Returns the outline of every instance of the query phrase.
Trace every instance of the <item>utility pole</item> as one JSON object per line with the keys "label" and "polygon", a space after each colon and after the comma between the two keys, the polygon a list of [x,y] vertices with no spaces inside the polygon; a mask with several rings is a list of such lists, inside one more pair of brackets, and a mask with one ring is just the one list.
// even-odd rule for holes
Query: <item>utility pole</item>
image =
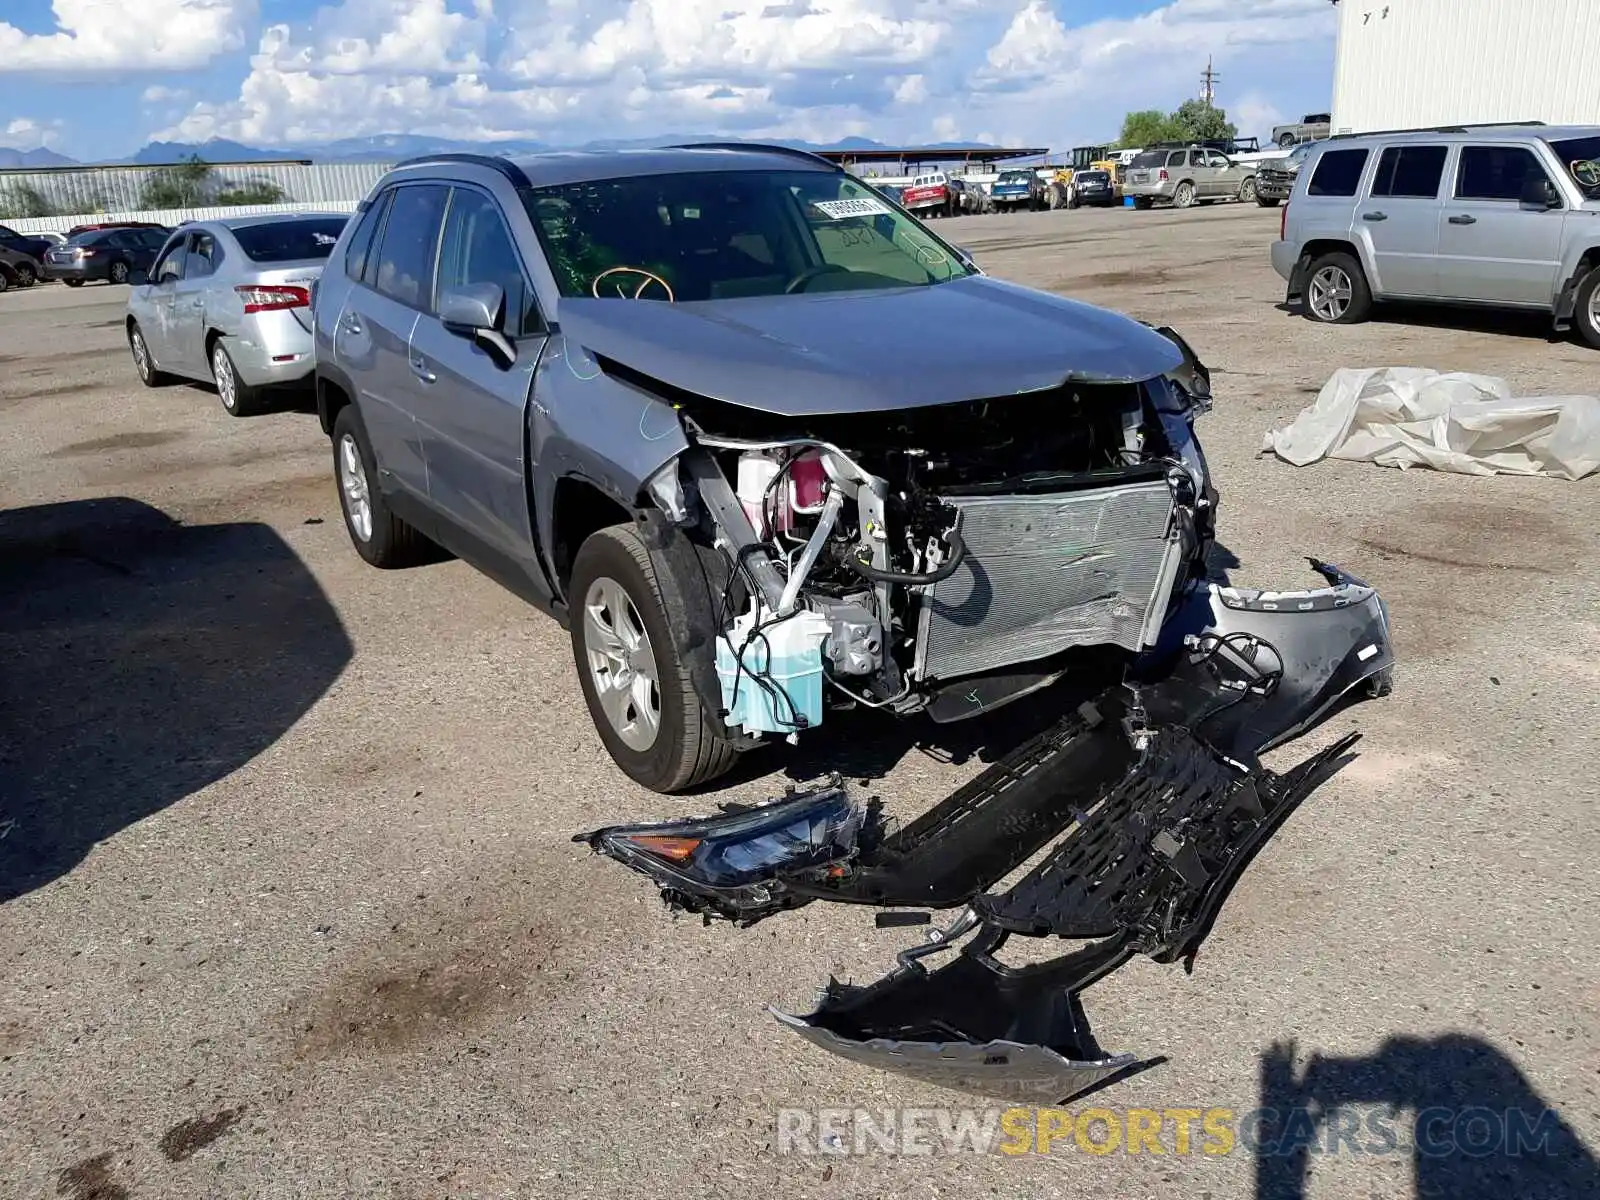
{"label": "utility pole", "polygon": [[1202,86],[1199,100],[1208,107],[1214,107],[1215,91],[1215,82],[1220,79],[1220,74],[1212,69],[1212,57],[1208,55],[1207,67],[1202,73]]}

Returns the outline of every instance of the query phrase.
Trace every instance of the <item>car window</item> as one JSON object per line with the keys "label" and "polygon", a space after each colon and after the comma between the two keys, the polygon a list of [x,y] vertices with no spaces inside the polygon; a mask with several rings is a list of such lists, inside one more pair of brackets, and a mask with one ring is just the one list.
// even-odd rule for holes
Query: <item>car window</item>
{"label": "car window", "polygon": [[490,282],[500,287],[506,297],[504,331],[515,336],[539,333],[542,327],[532,293],[501,210],[491,197],[470,188],[455,188],[443,229],[439,258],[436,299],[450,289]]}
{"label": "car window", "polygon": [[183,279],[185,274],[185,246],[188,239],[180,237],[176,239],[163,255],[157,259],[150,273],[150,280],[156,284],[168,283]]}
{"label": "car window", "polygon": [[1548,143],[1570,177],[1590,200],[1600,198],[1600,135],[1581,138],[1557,140]]}
{"label": "car window", "polygon": [[191,236],[185,257],[185,277],[192,279],[214,275],[219,258],[216,241],[211,233],[198,233]]}
{"label": "car window", "polygon": [[375,288],[378,292],[412,308],[427,310],[432,296],[436,247],[449,190],[441,185],[424,185],[401,186],[396,189],[377,256]]}
{"label": "car window", "polygon": [[1437,197],[1447,156],[1447,146],[1411,146],[1390,146],[1381,153],[1371,190],[1372,196],[1433,199]]}
{"label": "car window", "polygon": [[1548,180],[1548,174],[1531,151],[1521,146],[1492,145],[1488,146],[1463,146],[1460,150],[1455,197],[1463,199],[1518,202],[1521,198],[1526,183],[1531,180]]}
{"label": "car window", "polygon": [[1229,161],[1226,156],[1219,152],[1213,150],[1206,153],[1207,165],[1214,168],[1225,168],[1229,166]]}
{"label": "car window", "polygon": [[1318,161],[1308,187],[1307,195],[1314,196],[1355,197],[1368,157],[1369,151],[1363,148],[1325,152]]}
{"label": "car window", "polygon": [[1163,151],[1146,151],[1133,156],[1127,164],[1130,168],[1137,168],[1146,169],[1166,166],[1167,154]]}
{"label": "car window", "polygon": [[1166,165],[1170,167],[1183,167],[1187,162],[1187,152],[1183,151],[1174,151],[1169,154]]}
{"label": "car window", "polygon": [[281,263],[327,259],[348,220],[340,217],[317,217],[238,226],[233,229],[234,237],[246,257],[257,263]]}
{"label": "car window", "polygon": [[171,233],[165,229],[146,229],[135,231],[134,239],[148,249],[158,250],[165,244]]}
{"label": "car window", "polygon": [[953,249],[938,240],[922,223],[888,206],[864,184],[834,171],[797,170],[688,173],[621,178],[525,190],[524,198],[562,296],[645,299],[704,300],[805,291],[852,290],[935,285],[972,274]]}
{"label": "car window", "polygon": [[371,256],[370,251],[377,233],[381,227],[393,190],[386,190],[368,205],[351,239],[345,255],[345,269],[347,276],[353,280],[363,280]]}

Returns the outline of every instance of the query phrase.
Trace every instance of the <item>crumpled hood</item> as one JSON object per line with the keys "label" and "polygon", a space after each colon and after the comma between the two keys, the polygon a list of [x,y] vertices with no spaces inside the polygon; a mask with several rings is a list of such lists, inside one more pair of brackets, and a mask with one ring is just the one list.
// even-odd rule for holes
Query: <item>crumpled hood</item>
{"label": "crumpled hood", "polygon": [[695,394],[787,416],[879,411],[944,404],[1052,388],[1070,378],[1090,382],[1131,382],[1154,378],[1182,365],[1182,354],[1169,339],[1125,315],[981,276],[926,287],[757,297],[686,303],[563,298],[558,309],[561,332],[584,350]]}

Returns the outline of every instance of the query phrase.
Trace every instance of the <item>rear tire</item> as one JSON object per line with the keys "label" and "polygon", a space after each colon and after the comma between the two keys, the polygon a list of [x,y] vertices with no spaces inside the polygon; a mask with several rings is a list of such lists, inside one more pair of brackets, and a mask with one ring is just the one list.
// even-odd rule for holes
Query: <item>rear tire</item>
{"label": "rear tire", "polygon": [[0,271],[0,293],[4,293],[12,286],[14,281],[12,275],[7,271]]}
{"label": "rear tire", "polygon": [[1307,269],[1303,304],[1305,316],[1318,323],[1333,324],[1354,324],[1365,320],[1370,314],[1372,306],[1371,292],[1359,262],[1348,253],[1334,252],[1315,259]]}
{"label": "rear tire", "polygon": [[392,512],[386,496],[370,482],[377,478],[376,466],[364,425],[354,403],[341,409],[335,421],[331,437],[341,509],[354,548],[367,563],[385,570],[412,566],[430,559],[434,547],[428,539]]}
{"label": "rear tire", "polygon": [[[672,793],[706,782],[730,770],[738,756],[719,713],[706,711],[694,686],[681,647],[673,637],[657,580],[656,563],[638,532],[631,525],[615,525],[592,534],[578,550],[568,588],[571,637],[575,666],[592,721],[613,761],[632,779],[655,792]],[[708,645],[687,652],[710,653]]]}
{"label": "rear tire", "polygon": [[1600,265],[1589,271],[1579,284],[1576,293],[1576,308],[1574,314],[1574,323],[1582,340],[1595,349],[1600,349]]}
{"label": "rear tire", "polygon": [[1194,185],[1187,181],[1178,183],[1174,191],[1172,203],[1174,208],[1184,209],[1193,206],[1197,197]]}
{"label": "rear tire", "polygon": [[236,368],[222,340],[218,338],[212,345],[210,355],[213,376],[224,411],[235,417],[248,417],[264,412],[269,407],[263,390],[246,384],[239,378]]}
{"label": "rear tire", "polygon": [[1134,205],[1136,210],[1143,211],[1153,208],[1153,200],[1148,197],[1135,197]]}
{"label": "rear tire", "polygon": [[83,281],[81,280],[68,279],[63,281],[68,288],[79,288],[83,286]]}
{"label": "rear tire", "polygon": [[127,262],[119,260],[110,264],[108,275],[108,280],[111,284],[118,285],[126,284],[130,277],[130,268]]}
{"label": "rear tire", "polygon": [[1258,193],[1256,197],[1256,202],[1258,206],[1271,208],[1279,206],[1280,200],[1276,198],[1269,198],[1263,197]]}
{"label": "rear tire", "polygon": [[37,274],[33,267],[26,263],[20,263],[15,267],[16,282],[19,287],[26,288],[34,286],[37,281]]}

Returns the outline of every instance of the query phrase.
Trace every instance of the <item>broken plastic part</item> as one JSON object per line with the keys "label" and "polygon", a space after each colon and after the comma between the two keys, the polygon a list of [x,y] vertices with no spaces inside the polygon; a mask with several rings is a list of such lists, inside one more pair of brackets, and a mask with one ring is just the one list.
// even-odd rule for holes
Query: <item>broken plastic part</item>
{"label": "broken plastic part", "polygon": [[[835,783],[772,804],[701,820],[600,830],[577,839],[651,877],[674,906],[747,924],[815,900],[923,909],[964,907],[952,923],[900,954],[897,968],[868,988],[830,982],[815,1012],[778,1018],[817,1045],[850,1059],[931,1082],[1021,1101],[1057,1103],[1133,1067],[1132,1057],[1104,1055],[1093,1042],[1078,993],[1137,954],[1191,967],[1223,904],[1255,854],[1318,785],[1339,768],[1358,735],[1348,735],[1283,775],[1259,766],[1258,753],[1310,727],[1362,684],[1377,695],[1392,666],[1385,609],[1373,589],[1329,564],[1310,560],[1329,586],[1288,593],[1193,586],[1165,631],[1163,653],[1144,656],[1139,676],[1103,694],[1016,749],[901,831],[887,833],[877,803],[854,801]],[[995,957],[1009,936],[1076,938],[1080,947],[1049,962],[1013,968]],[[1044,858],[1013,887],[988,892],[1054,840]],[[681,862],[642,847],[674,848],[697,844]],[[924,961],[948,953],[952,958],[931,972]]]}
{"label": "broken plastic part", "polygon": [[695,519],[686,497],[679,471],[679,463],[676,457],[667,463],[646,481],[646,490],[661,511],[676,525],[691,525]]}

